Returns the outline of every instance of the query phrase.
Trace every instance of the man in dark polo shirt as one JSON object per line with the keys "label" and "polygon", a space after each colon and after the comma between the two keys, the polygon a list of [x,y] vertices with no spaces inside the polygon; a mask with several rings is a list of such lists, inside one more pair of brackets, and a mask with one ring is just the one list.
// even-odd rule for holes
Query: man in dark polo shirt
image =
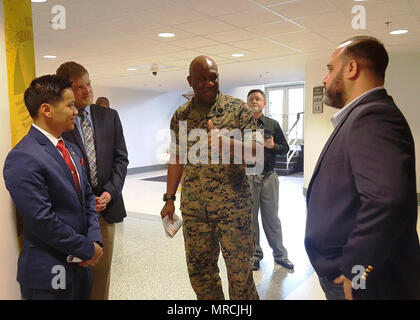
{"label": "man in dark polo shirt", "polygon": [[282,242],[282,233],[280,220],[278,216],[279,186],[279,182],[277,174],[275,170],[276,156],[285,154],[289,151],[289,147],[278,122],[263,115],[263,110],[266,104],[265,96],[264,92],[258,89],[249,91],[247,100],[249,108],[251,109],[260,129],[264,129],[264,169],[262,174],[248,176],[251,191],[253,198],[253,216],[254,238],[256,250],[251,262],[253,270],[256,271],[260,269],[260,262],[263,258],[263,253],[260,244],[258,216],[259,211],[261,208],[261,218],[265,234],[269,244],[272,249],[275,262],[288,269],[293,269],[294,265],[287,259],[287,251]]}

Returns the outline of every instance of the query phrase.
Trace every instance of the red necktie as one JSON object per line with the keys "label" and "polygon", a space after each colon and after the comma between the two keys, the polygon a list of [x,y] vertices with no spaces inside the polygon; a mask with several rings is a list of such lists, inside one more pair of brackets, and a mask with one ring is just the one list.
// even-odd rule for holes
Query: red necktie
{"label": "red necktie", "polygon": [[59,140],[57,146],[57,148],[61,153],[70,170],[71,173],[79,195],[81,194],[81,191],[79,179],[77,174],[76,169],[70,157],[70,155],[64,144],[62,140]]}

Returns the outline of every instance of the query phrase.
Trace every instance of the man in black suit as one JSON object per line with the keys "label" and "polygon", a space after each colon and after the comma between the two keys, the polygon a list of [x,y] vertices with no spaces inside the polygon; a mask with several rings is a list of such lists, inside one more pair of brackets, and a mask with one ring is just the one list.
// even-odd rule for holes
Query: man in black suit
{"label": "man in black suit", "polygon": [[416,229],[417,215],[416,180],[414,142],[410,129],[404,117],[384,88],[385,71],[388,64],[388,55],[382,43],[373,37],[359,36],[343,42],[333,53],[327,66],[329,71],[323,81],[325,88],[325,103],[341,110],[331,118],[334,130],[321,153],[308,188],[307,197],[308,210],[305,240],[305,246],[311,262],[319,276],[321,285],[328,299],[420,299],[420,248]]}
{"label": "man in black suit", "polygon": [[78,145],[82,151],[85,160],[89,181],[96,196],[96,209],[99,215],[99,219],[104,248],[102,261],[93,268],[93,283],[92,300],[107,300],[109,293],[110,271],[113,247],[115,227],[114,223],[121,222],[127,216],[122,196],[122,190],[126,175],[128,163],[127,152],[121,123],[118,114],[115,110],[98,106],[93,104],[93,92],[88,72],[83,66],[75,62],[67,62],[58,67],[56,74],[71,81],[75,99],[75,105],[78,109],[79,114],[76,120],[76,129],[62,135],[65,139]]}

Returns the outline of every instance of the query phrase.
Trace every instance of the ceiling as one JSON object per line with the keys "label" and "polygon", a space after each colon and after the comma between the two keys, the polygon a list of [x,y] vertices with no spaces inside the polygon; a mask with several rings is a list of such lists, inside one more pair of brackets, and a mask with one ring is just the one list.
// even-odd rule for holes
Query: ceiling
{"label": "ceiling", "polygon": [[[348,37],[360,34],[372,35],[383,41],[389,51],[420,51],[420,0],[371,0],[360,2],[348,0],[136,0],[49,0],[43,3],[32,3],[36,65],[37,75],[53,73],[62,62],[71,60],[81,63],[88,69],[94,86],[117,87],[159,91],[185,91],[189,89],[186,80],[190,60],[201,54],[210,55],[218,63],[222,87],[228,87],[298,81],[304,79],[305,61],[311,57],[330,54],[337,45]],[[352,8],[357,4],[366,7],[367,30],[352,30]],[[66,28],[62,30],[53,30],[51,21],[55,15],[51,11],[55,4],[63,5],[66,11]],[[391,29],[409,29],[408,33],[401,35],[389,35]],[[151,74],[150,67],[151,63],[157,63],[160,69],[156,77]],[[161,38],[156,35],[162,32],[170,32],[176,35],[171,38]],[[45,59],[43,55],[56,55],[57,59]],[[243,53],[243,57],[233,58],[234,53]],[[391,21],[391,26],[386,26],[385,21]],[[137,71],[127,71],[134,67]]]}

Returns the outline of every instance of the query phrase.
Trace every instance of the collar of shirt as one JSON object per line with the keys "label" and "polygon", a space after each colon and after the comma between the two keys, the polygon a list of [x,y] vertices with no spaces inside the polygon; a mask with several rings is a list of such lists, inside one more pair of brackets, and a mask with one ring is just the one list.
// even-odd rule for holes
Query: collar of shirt
{"label": "collar of shirt", "polygon": [[261,128],[264,126],[266,118],[263,113],[262,113],[260,117],[256,120],[258,127]]}
{"label": "collar of shirt", "polygon": [[64,141],[61,136],[58,140],[54,135],[53,135],[42,129],[38,126],[33,123],[32,126],[39,130],[42,133],[49,139],[54,146],[54,147],[58,147],[57,146],[59,140],[63,140],[64,143]]}
{"label": "collar of shirt", "polygon": [[350,111],[351,107],[358,103],[362,99],[366,96],[374,91],[376,91],[384,88],[383,86],[379,86],[374,88],[367,91],[358,97],[353,100],[341,109],[336,113],[333,116],[330,120],[332,123],[334,128],[336,128],[345,117],[348,113]]}
{"label": "collar of shirt", "polygon": [[[62,137],[61,136],[58,140],[56,137],[42,129],[36,125],[34,124],[32,124],[32,126],[39,130],[42,133],[51,141],[55,148],[57,148],[58,143],[61,139],[63,142],[65,146],[65,143]],[[76,169],[76,172],[79,180],[80,182],[80,176],[76,165],[74,161],[72,156],[70,156],[70,158],[72,162]],[[59,152],[64,159],[64,155],[63,155],[60,150]]]}
{"label": "collar of shirt", "polygon": [[[88,106],[87,106],[83,108],[80,108],[86,111],[87,113],[88,118],[90,119],[91,115],[91,109],[89,104]],[[81,119],[81,117],[80,112],[77,117],[77,118]]]}
{"label": "collar of shirt", "polygon": [[203,119],[205,118],[210,119],[214,116],[215,112],[223,111],[221,110],[224,108],[218,108],[219,105],[220,107],[220,101],[222,98],[223,94],[219,93],[221,92],[219,91],[214,104],[209,108],[207,112],[203,112],[202,108],[198,107],[193,97],[190,101],[189,109],[189,113],[193,109],[200,114],[201,118]]}

